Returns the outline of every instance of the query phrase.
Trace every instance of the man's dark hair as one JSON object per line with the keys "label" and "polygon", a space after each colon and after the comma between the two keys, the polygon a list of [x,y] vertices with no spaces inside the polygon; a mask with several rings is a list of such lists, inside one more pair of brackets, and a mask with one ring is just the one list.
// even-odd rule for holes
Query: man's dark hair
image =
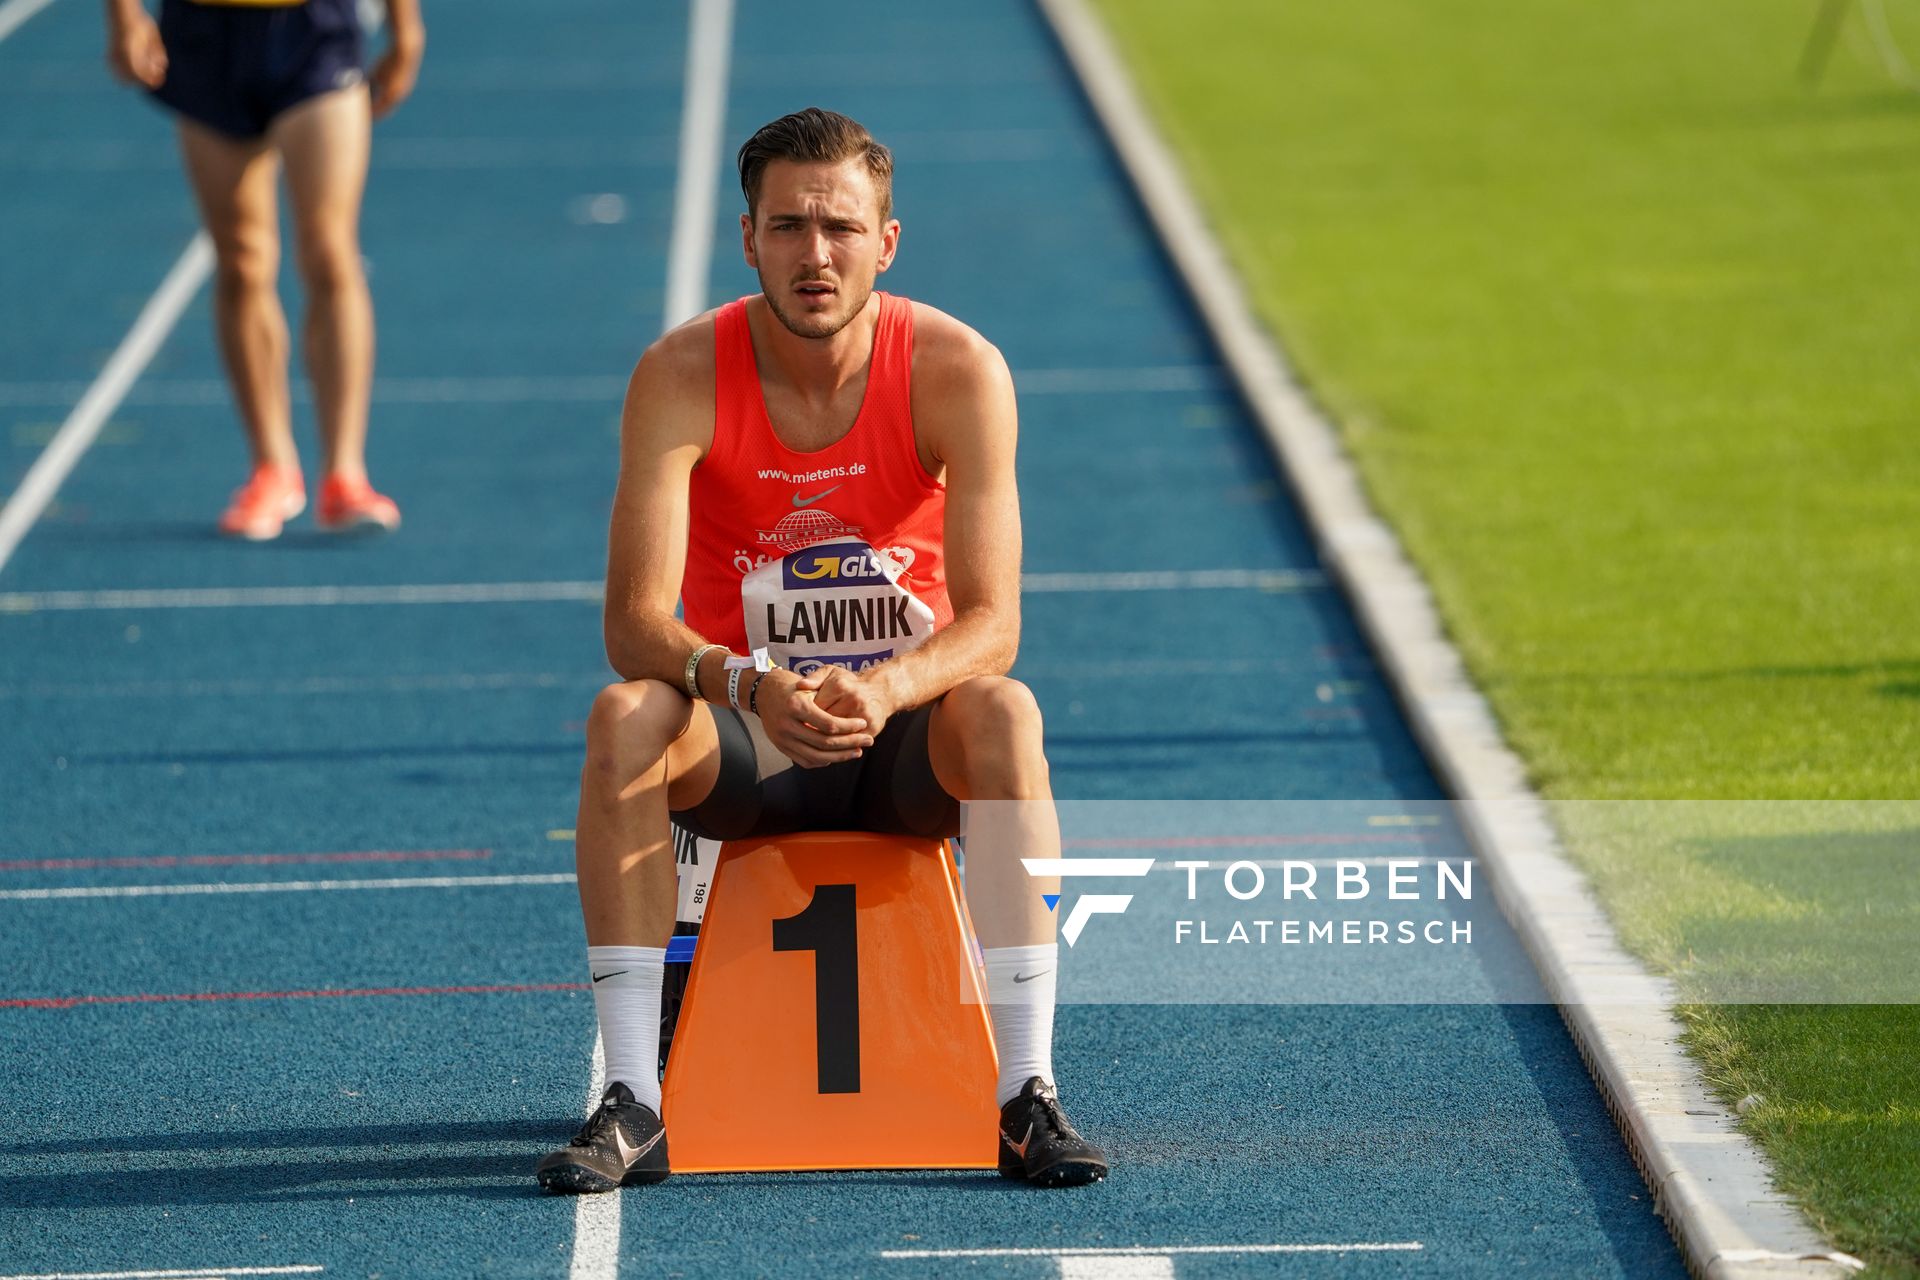
{"label": "man's dark hair", "polygon": [[892,217],[891,183],[893,167],[891,151],[875,140],[864,126],[845,115],[813,106],[782,117],[760,128],[741,148],[737,158],[740,180],[751,217],[755,215],[761,176],[770,161],[783,160],[806,163],[838,163],[857,158],[864,161],[879,200],[882,220]]}

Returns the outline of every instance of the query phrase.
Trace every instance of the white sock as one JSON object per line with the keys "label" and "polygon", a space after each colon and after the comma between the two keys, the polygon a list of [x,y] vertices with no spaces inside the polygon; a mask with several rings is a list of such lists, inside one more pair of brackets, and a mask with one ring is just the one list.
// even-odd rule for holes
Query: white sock
{"label": "white sock", "polygon": [[1045,944],[983,950],[990,1015],[999,1058],[997,1105],[1005,1106],[1034,1075],[1053,1083],[1051,1053],[1058,964],[1058,944]]}
{"label": "white sock", "polygon": [[658,1064],[662,988],[665,948],[622,946],[588,946],[588,959],[606,1071],[606,1084],[625,1083],[637,1101],[660,1113],[661,1103]]}

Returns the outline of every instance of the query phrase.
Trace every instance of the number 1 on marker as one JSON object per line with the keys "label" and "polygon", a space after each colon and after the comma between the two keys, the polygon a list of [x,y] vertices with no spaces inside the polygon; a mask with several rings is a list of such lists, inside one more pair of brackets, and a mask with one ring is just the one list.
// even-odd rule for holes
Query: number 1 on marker
{"label": "number 1 on marker", "polygon": [[774,951],[813,951],[815,958],[815,981],[818,1093],[860,1093],[859,984],[855,886],[851,884],[825,884],[817,886],[808,904],[798,915],[772,921]]}

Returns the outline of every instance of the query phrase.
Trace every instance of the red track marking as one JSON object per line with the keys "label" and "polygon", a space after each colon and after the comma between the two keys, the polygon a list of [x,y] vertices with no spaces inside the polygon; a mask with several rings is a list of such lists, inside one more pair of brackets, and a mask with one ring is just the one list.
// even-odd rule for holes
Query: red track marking
{"label": "red track marking", "polygon": [[0,999],[0,1008],[63,1009],[92,1005],[184,1002],[190,1003],[259,1000],[462,995],[467,994],[515,994],[583,991],[590,989],[589,984],[563,983],[357,989],[336,989],[252,992],[160,993]]}
{"label": "red track marking", "polygon": [[1310,833],[1306,834],[1230,835],[1173,837],[1122,837],[1065,839],[1061,844],[1067,848],[1186,848],[1209,847],[1261,847],[1303,845],[1327,845],[1421,843],[1443,834],[1399,833]]}
{"label": "red track marking", "polygon": [[52,859],[0,861],[0,871],[44,871],[109,868],[137,868],[318,863],[393,862],[443,860],[485,860],[491,857],[491,849],[457,849],[409,851],[367,851],[328,853],[205,855]]}

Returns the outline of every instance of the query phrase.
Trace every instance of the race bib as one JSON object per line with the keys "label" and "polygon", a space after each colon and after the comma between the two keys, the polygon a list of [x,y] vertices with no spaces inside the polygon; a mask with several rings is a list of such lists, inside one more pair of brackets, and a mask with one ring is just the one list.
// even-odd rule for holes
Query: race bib
{"label": "race bib", "polygon": [[820,666],[833,665],[857,672],[921,645],[935,628],[934,611],[899,582],[905,569],[898,561],[861,540],[842,538],[812,544],[755,568],[741,580],[744,618],[750,649],[765,648],[776,663],[804,676]]}
{"label": "race bib", "polygon": [[676,921],[678,925],[695,927],[675,929],[677,933],[697,932],[697,927],[703,920],[714,867],[722,842],[701,837],[675,824],[672,829],[677,875],[677,902]]}

